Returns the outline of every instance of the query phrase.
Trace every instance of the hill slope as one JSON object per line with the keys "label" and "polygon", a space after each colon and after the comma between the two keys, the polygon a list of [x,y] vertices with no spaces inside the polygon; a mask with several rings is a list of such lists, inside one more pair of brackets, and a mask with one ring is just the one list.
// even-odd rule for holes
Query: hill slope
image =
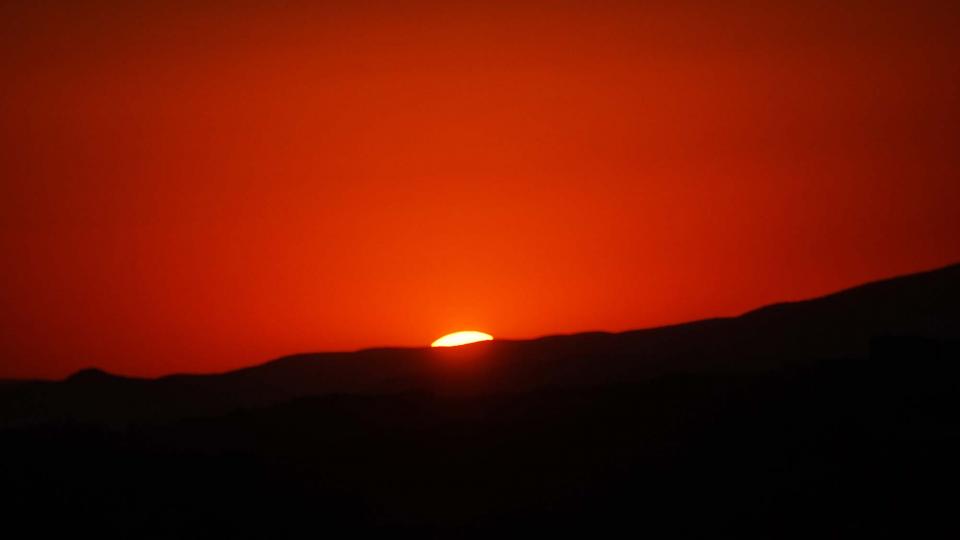
{"label": "hill slope", "polygon": [[875,282],[812,300],[772,305],[733,318],[711,319],[673,326],[613,334],[595,333],[548,337],[527,341],[496,341],[449,349],[374,349],[348,353],[303,354],[282,358],[262,365],[217,375],[175,375],[152,380],[119,377],[96,370],[84,370],[61,382],[8,383],[0,387],[0,423],[10,425],[66,419],[124,422],[141,418],[170,418],[219,414],[239,408],[261,406],[307,396],[339,394],[375,395],[422,391],[444,394],[476,394],[529,391],[537,388],[591,386],[647,380],[657,376],[684,373],[717,373],[768,370],[830,358],[867,356],[873,340],[885,336],[912,336],[947,342],[960,339],[960,264],[942,269]]}
{"label": "hill slope", "polygon": [[131,379],[87,369],[61,382],[6,383],[2,388],[0,439],[0,501],[7,528],[50,538],[94,530],[98,538],[200,538],[407,537],[416,538],[565,537],[745,538],[958,537],[954,500],[946,496],[960,480],[955,461],[960,449],[957,326],[959,267],[871,284],[815,300],[772,306],[737,317],[620,334],[592,333],[513,342],[503,341],[447,350],[396,349],[295,356],[221,375]]}

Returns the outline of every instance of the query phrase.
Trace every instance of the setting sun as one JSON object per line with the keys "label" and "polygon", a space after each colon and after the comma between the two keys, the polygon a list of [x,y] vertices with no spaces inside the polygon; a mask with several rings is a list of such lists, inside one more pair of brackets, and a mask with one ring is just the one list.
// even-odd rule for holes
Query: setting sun
{"label": "setting sun", "polygon": [[443,336],[432,343],[430,347],[453,347],[477,342],[493,340],[492,336],[483,332],[473,331],[460,331]]}

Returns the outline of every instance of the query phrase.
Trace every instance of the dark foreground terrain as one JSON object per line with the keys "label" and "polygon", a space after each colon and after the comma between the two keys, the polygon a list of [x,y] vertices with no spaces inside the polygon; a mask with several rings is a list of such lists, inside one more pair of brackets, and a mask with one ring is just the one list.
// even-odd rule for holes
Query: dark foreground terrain
{"label": "dark foreground terrain", "polygon": [[63,382],[8,382],[0,386],[0,511],[7,531],[26,529],[31,537],[91,533],[98,538],[285,538],[385,536],[450,537],[609,537],[627,534],[654,537],[756,536],[772,538],[851,537],[858,533],[884,537],[955,537],[960,531],[957,462],[960,451],[960,363],[960,266],[873,284],[812,301],[770,307],[738,317],[624,334],[589,334],[523,342],[497,342],[449,351],[384,350],[335,355],[300,355],[231,374],[139,380],[87,370]]}

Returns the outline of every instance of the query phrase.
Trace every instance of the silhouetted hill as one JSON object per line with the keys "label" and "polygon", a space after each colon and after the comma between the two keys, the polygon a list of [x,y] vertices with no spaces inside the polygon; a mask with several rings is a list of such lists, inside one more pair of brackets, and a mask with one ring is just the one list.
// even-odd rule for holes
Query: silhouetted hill
{"label": "silhouetted hill", "polygon": [[97,368],[87,368],[74,373],[65,380],[66,382],[75,383],[80,382],[95,383],[122,380],[128,380],[128,378],[118,376],[107,372]]}
{"label": "silhouetted hill", "polygon": [[118,377],[90,368],[59,382],[33,381],[0,385],[0,481],[4,531],[29,530],[32,538],[86,534],[101,538],[415,538],[567,537],[740,538],[958,537],[953,491],[958,481],[960,386],[958,319],[960,267],[873,283],[814,300],[770,306],[741,316],[618,334],[592,333],[524,341],[497,341],[452,349],[391,349],[290,356],[266,364],[219,375],[176,375],[155,380]]}
{"label": "silhouetted hill", "polygon": [[668,376],[626,384],[466,396],[442,396],[424,393],[317,396],[195,419],[131,423],[119,430],[72,422],[0,429],[2,497],[8,523],[26,523],[39,538],[91,530],[100,538],[297,538],[316,536],[449,538],[618,536],[790,538],[872,536],[951,537],[957,530],[951,493],[958,479],[955,463],[960,444],[956,369],[943,370],[945,358],[956,360],[956,344],[948,351],[919,338],[898,338],[883,362],[873,357],[832,360],[764,373]]}
{"label": "silhouetted hill", "polygon": [[454,395],[529,391],[537,388],[591,386],[647,380],[652,377],[681,373],[719,373],[770,370],[826,358],[865,357],[872,339],[884,336],[913,336],[944,340],[960,340],[960,264],[942,269],[875,282],[812,300],[771,305],[734,318],[718,318],[673,326],[613,334],[599,332],[517,341],[500,340],[451,349],[374,349],[348,353],[303,354],[282,358],[262,365],[217,375],[174,375],[153,380],[117,377],[95,369],[81,371],[63,382],[0,386],[0,403],[6,403],[0,416],[0,425],[56,419],[79,419],[123,422],[140,418],[166,418],[220,414],[237,408],[261,406],[307,396],[338,394],[376,395],[420,391]]}

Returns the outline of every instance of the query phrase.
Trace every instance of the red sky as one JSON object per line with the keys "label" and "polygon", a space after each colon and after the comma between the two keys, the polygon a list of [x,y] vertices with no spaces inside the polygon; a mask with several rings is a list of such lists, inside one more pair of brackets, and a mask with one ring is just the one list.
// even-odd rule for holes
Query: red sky
{"label": "red sky", "polygon": [[599,329],[616,331],[741,312],[772,301],[809,297],[877,278],[960,261],[960,11],[955,2],[374,2],[179,2],[13,0],[0,9],[0,377],[60,377],[87,365],[137,375],[226,370],[292,352],[426,344],[449,331],[472,328],[512,339]]}

